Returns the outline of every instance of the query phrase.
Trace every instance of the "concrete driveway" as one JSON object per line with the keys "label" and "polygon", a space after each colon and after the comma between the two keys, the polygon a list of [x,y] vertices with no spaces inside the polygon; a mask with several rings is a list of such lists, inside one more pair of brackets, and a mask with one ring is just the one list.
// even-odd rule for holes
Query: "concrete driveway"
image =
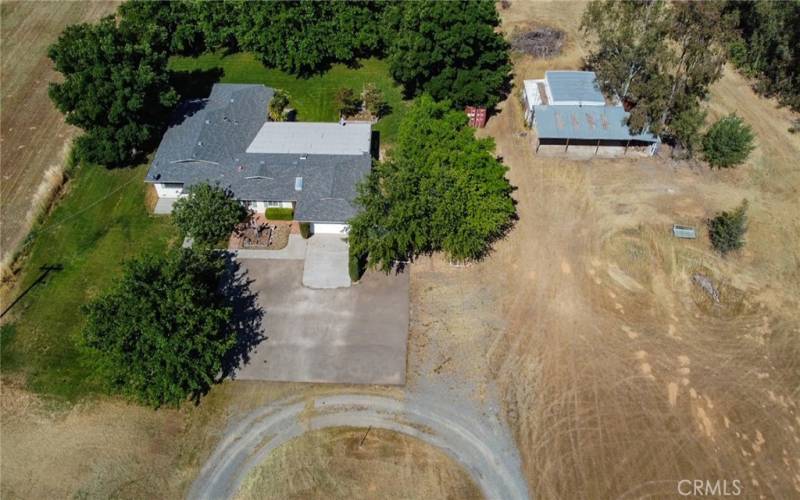
{"label": "concrete driveway", "polygon": [[261,324],[263,339],[249,353],[249,360],[234,373],[234,378],[279,381],[323,382],[402,385],[405,381],[406,356],[409,313],[408,273],[387,276],[381,273],[367,273],[359,284],[348,288],[326,289],[311,289],[303,286],[304,262],[292,260],[241,259],[237,260],[251,291],[257,294],[257,302],[264,314]]}
{"label": "concrete driveway", "polygon": [[330,234],[316,234],[307,240],[307,248],[305,258],[305,265],[302,280],[303,285],[316,289],[327,289],[347,287],[351,285],[348,268],[349,246],[342,235]]}

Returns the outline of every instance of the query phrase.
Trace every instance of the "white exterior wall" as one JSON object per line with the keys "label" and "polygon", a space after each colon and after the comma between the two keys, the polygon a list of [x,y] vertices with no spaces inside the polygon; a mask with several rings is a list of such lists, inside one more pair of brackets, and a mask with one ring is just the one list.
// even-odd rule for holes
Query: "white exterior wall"
{"label": "white exterior wall", "polygon": [[525,107],[525,121],[528,126],[532,125],[534,121],[534,106],[538,106],[542,104],[538,84],[542,83],[548,93],[547,81],[545,80],[538,79],[540,80],[525,80],[523,83],[524,88],[522,94]]}
{"label": "white exterior wall", "polygon": [[174,184],[175,188],[172,184],[167,185],[163,183],[156,183],[154,184],[158,197],[163,198],[176,198],[181,197],[186,195],[183,192],[183,186],[181,183],[179,188],[177,183]]}
{"label": "white exterior wall", "polygon": [[293,208],[293,202],[278,202],[256,201],[244,201],[243,203],[246,207],[251,209],[258,213],[265,213],[267,208]]}
{"label": "white exterior wall", "polygon": [[346,235],[349,230],[349,225],[345,224],[321,223],[313,223],[312,226],[312,232],[315,234],[337,234]]}

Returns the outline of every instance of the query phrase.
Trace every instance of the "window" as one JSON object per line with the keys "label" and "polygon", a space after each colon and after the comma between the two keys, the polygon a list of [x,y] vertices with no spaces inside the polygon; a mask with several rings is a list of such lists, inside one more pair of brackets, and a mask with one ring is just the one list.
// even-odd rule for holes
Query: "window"
{"label": "window", "polygon": [[282,206],[282,202],[271,201],[267,201],[266,204],[267,207],[272,208],[278,208]]}

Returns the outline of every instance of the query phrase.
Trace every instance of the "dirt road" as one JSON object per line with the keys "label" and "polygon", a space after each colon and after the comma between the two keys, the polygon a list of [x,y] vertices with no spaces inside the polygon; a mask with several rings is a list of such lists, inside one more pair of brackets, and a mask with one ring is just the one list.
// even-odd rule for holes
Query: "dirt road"
{"label": "dirt road", "polygon": [[295,399],[274,403],[253,412],[226,433],[200,473],[189,494],[191,498],[219,499],[232,497],[239,489],[246,475],[275,449],[289,440],[308,431],[334,427],[348,426],[381,428],[402,433],[417,438],[442,450],[464,466],[480,486],[487,498],[528,499],[527,488],[520,472],[518,455],[502,428],[483,416],[455,411],[452,407],[410,394],[407,399],[400,400],[387,397],[353,393],[315,397],[311,402]]}

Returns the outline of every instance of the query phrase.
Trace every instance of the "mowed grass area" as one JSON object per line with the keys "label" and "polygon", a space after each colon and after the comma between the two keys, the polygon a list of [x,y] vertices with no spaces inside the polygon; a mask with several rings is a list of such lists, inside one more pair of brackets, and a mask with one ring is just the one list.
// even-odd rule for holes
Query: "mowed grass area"
{"label": "mowed grass area", "polygon": [[[110,170],[94,164],[77,168],[67,186],[67,193],[54,210],[31,235],[32,242],[24,264],[25,271],[13,297],[31,288],[8,314],[10,321],[2,327],[0,370],[5,374],[24,374],[31,389],[70,400],[102,390],[100,383],[92,377],[91,359],[78,347],[84,316],[80,308],[94,297],[106,291],[120,274],[123,262],[145,252],[161,252],[177,241],[177,232],[168,217],[154,217],[147,212],[143,179],[147,169],[146,164],[134,168]],[[53,268],[40,283],[36,283],[47,267]]]}
{"label": "mowed grass area", "polygon": [[[381,134],[381,144],[391,144],[396,134],[398,126],[409,103],[403,100],[401,87],[390,77],[387,62],[375,58],[362,60],[354,67],[338,64],[321,74],[305,78],[298,77],[276,69],[267,68],[252,53],[238,53],[226,56],[220,53],[191,57],[173,57],[169,68],[177,72],[206,72],[206,77],[225,83],[258,83],[287,91],[291,97],[291,106],[297,110],[297,121],[336,121],[339,117],[335,102],[335,93],[344,86],[352,89],[359,95],[366,83],[373,83],[383,92],[391,111],[373,127]],[[193,83],[189,78],[192,93],[198,90],[197,81],[202,81],[204,77],[198,76]]]}

